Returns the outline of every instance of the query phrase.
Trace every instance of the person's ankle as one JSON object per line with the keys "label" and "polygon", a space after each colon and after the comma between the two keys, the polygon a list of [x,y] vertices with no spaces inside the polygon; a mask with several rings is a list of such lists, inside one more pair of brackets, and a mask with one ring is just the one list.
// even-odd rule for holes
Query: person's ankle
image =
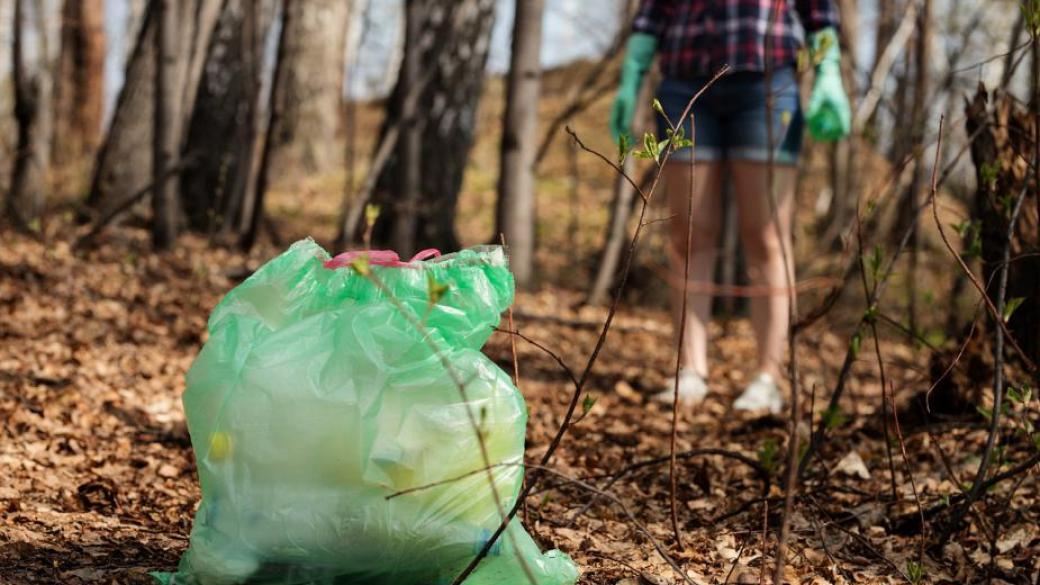
{"label": "person's ankle", "polygon": [[699,368],[694,365],[690,364],[685,364],[680,366],[680,372],[690,372],[698,376],[703,379],[707,380],[707,368]]}
{"label": "person's ankle", "polygon": [[762,375],[768,375],[775,382],[779,382],[783,377],[783,375],[779,368],[774,366],[763,365],[757,368],[751,378],[756,378]]}

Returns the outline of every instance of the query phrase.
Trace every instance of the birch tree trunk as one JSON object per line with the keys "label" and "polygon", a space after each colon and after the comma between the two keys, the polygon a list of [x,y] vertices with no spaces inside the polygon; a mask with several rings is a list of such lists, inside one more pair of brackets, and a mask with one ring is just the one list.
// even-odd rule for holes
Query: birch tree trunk
{"label": "birch tree trunk", "polygon": [[[39,63],[46,63],[46,50],[42,50],[43,56],[33,68],[27,63],[25,47],[25,30],[27,26],[25,16],[27,0],[15,0],[14,9],[12,43],[12,79],[14,87],[14,114],[17,131],[17,140],[6,211],[8,217],[17,228],[28,231],[38,231],[44,204],[44,178],[48,161],[47,125],[44,119],[50,106],[46,66]],[[42,16],[37,13],[38,23]],[[37,11],[42,8],[37,4]]]}
{"label": "birch tree trunk", "polygon": [[536,230],[534,164],[537,135],[541,69],[540,55],[544,0],[526,0],[516,2],[510,69],[507,82],[506,107],[503,121],[498,192],[496,232],[504,235],[510,252],[511,267],[518,287],[529,287],[533,281]]}
{"label": "birch tree trunk", "polygon": [[285,19],[285,66],[280,69],[273,101],[281,111],[277,125],[271,132],[271,166],[279,176],[287,177],[299,173],[325,173],[342,168],[343,151],[335,146],[340,123],[345,64],[345,44],[352,0],[304,0],[287,3]]}
{"label": "birch tree trunk", "polygon": [[[430,247],[452,250],[458,247],[454,224],[457,201],[469,152],[476,134],[477,108],[484,84],[485,71],[494,17],[495,0],[411,0],[423,2],[423,14],[420,39],[413,39],[420,48],[419,108],[414,123],[421,130],[421,197],[417,206],[409,206],[402,197],[406,140],[400,140],[377,180],[372,199],[382,210],[373,232],[374,241],[389,243],[400,214],[414,214],[413,246],[397,250],[404,256],[419,248]],[[388,103],[386,120],[380,134],[384,135],[403,122],[402,114],[409,89],[402,72]]]}

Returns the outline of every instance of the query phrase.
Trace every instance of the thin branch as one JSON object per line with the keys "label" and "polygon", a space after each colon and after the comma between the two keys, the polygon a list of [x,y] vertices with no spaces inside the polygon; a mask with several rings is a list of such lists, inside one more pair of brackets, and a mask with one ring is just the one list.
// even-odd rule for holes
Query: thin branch
{"label": "thin branch", "polygon": [[[642,233],[642,228],[650,200],[660,180],[661,173],[659,169],[642,204],[637,227],[630,242],[626,255],[620,283],[614,294],[608,313],[594,348],[579,379],[562,422],[541,460],[540,465],[544,466],[548,464],[569,428],[584,387],[591,375],[592,370],[606,341],[630,272],[632,261]],[[522,490],[514,507],[470,563],[456,576],[450,585],[458,585],[468,577],[490,550],[500,535],[505,531],[509,520],[515,516],[521,504],[536,482],[532,480]],[[724,66],[689,102],[680,123],[688,113],[694,102],[729,68]],[[568,131],[582,147],[603,160],[616,170],[621,171],[614,163],[600,154],[583,147],[573,131]],[[625,179],[632,182],[631,178],[621,172]],[[669,151],[664,154],[665,162],[670,155]]]}
{"label": "thin branch", "polygon": [[[998,326],[1002,330],[1007,342],[1015,351],[1023,361],[1026,368],[1031,372],[1036,371],[1036,365],[1020,347],[1008,328],[1002,316],[1002,312],[996,307],[975,275],[952,245],[938,216],[937,203],[937,186],[935,180],[935,173],[933,167],[932,187],[930,199],[933,217],[942,240],[948,251],[953,255],[961,269],[978,291]],[[943,120],[940,116],[940,134],[942,130]]]}
{"label": "thin branch", "polygon": [[[687,459],[705,456],[719,456],[731,459],[747,466],[753,470],[762,482],[762,494],[768,494],[771,483],[769,471],[759,462],[752,458],[736,452],[717,448],[701,448],[673,454],[675,459]],[[669,455],[657,457],[631,464],[613,472],[607,475],[596,476],[588,479],[598,479],[609,477],[609,481],[603,486],[602,490],[608,490],[617,482],[635,471],[668,462],[674,458],[671,452]],[[566,524],[572,524],[589,510],[596,502],[595,496],[572,515]]]}
{"label": "thin branch", "polygon": [[[689,285],[690,260],[693,231],[693,191],[695,184],[694,150],[696,141],[695,124],[691,123],[691,137],[689,168],[689,192],[687,198],[687,216],[685,230],[685,244],[683,256],[684,268],[683,272],[682,297],[677,341],[670,436],[669,487],[670,514],[673,531],[678,549],[684,549],[678,520],[677,497],[676,449],[678,430],[679,396],[680,371],[685,347]],[[675,150],[675,144],[670,143],[669,149]],[[676,127],[672,125],[672,132],[677,131]]]}
{"label": "thin branch", "polygon": [[[117,204],[96,220],[90,231],[77,240],[74,247],[81,248],[89,247],[100,233],[117,217],[153,191],[155,184],[150,183]],[[166,179],[179,174],[190,168],[196,162],[197,156],[193,153],[184,156],[176,163],[168,167],[163,175]]]}
{"label": "thin branch", "polygon": [[[458,390],[466,411],[467,419],[477,441],[484,469],[487,475],[490,490],[498,513],[504,525],[515,515],[517,509],[514,505],[513,511],[508,516],[498,491],[486,442],[468,396],[465,382],[448,357],[444,354],[435,338],[420,319],[403,303],[393,293],[371,269],[362,274],[380,290],[397,310],[421,336],[424,342],[436,356]],[[538,585],[537,581],[523,556],[518,554],[516,558],[531,585]],[[508,537],[512,539],[511,533]]]}
{"label": "thin branch", "polygon": [[[893,422],[907,475],[909,479],[916,506],[918,511],[922,526],[922,536],[920,540],[918,562],[923,564],[925,542],[927,527],[925,520],[919,492],[907,452],[905,441],[902,433],[898,415],[898,410],[893,407]],[[894,398],[893,388],[889,387],[889,395]],[[882,393],[886,389],[882,386]]]}
{"label": "thin branch", "polygon": [[541,343],[523,334],[518,330],[510,330],[494,327],[495,331],[518,337],[523,340],[542,351],[552,358],[561,368],[567,375],[573,384],[577,386],[579,382],[573,371],[564,361],[560,356]]}
{"label": "thin branch", "polygon": [[[584,151],[594,155],[610,166],[617,174],[625,179],[638,193],[644,204],[648,203],[648,196],[644,191],[619,165],[602,154],[586,146],[581,140],[570,126],[566,126],[565,130],[572,138],[577,145]],[[654,186],[658,183],[655,177]],[[640,224],[643,224],[641,219]]]}
{"label": "thin branch", "polygon": [[[1004,382],[1004,327],[998,327],[995,331],[994,358],[994,396],[987,439],[979,465],[971,488],[964,502],[954,514],[940,538],[942,544],[958,526],[969,508],[979,497],[981,485],[987,475],[993,451],[996,445],[1001,413],[1003,406]],[[1010,254],[1018,217],[1028,189],[1028,182],[1022,189],[1016,200],[1008,225],[1003,255],[1003,262],[1000,269],[995,319],[1002,324],[1006,295]]]}
{"label": "thin branch", "polygon": [[889,74],[900,52],[909,39],[914,27],[918,7],[917,2],[912,0],[908,5],[900,25],[883,51],[871,76],[870,86],[860,103],[853,118],[853,126],[854,132],[859,133],[875,111],[880,100],[885,84],[889,78]]}

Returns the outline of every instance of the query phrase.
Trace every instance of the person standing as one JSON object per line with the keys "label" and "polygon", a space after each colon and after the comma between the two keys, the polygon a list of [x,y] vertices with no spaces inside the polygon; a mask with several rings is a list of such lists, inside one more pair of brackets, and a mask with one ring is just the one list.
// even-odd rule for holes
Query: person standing
{"label": "person standing", "polygon": [[[664,137],[670,121],[677,123],[691,98],[726,64],[730,70],[699,98],[682,126],[695,145],[674,151],[662,171],[671,215],[669,256],[673,274],[683,275],[689,204],[693,213],[689,271],[692,284],[711,282],[721,225],[723,172],[729,171],[739,219],[738,225],[750,282],[767,293],[750,298],[750,317],[757,343],[757,358],[753,378],[732,406],[739,410],[779,412],[784,404],[779,387],[790,322],[789,305],[790,283],[794,283],[791,232],[794,209],[796,168],[805,124],[818,141],[835,141],[848,135],[851,123],[850,106],[842,84],[837,30],[839,19],[834,0],[640,0],[622,68],[620,86],[611,112],[610,127],[616,141],[629,132],[642,80],[657,54],[663,79],[655,92],[666,117],[657,114],[658,136]],[[688,298],[685,331],[680,332],[683,285],[681,277],[669,283],[676,335],[684,336],[678,384],[679,397],[686,405],[701,402],[708,391],[707,332],[711,302],[710,293],[692,291]],[[813,90],[803,116],[795,67],[806,39],[816,72]],[[671,401],[672,388],[657,396]],[[770,202],[769,182],[776,202]]]}

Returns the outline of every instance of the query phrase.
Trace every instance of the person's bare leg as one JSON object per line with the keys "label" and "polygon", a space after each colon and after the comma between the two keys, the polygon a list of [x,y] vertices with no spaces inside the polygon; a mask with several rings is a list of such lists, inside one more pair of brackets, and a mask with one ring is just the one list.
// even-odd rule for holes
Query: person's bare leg
{"label": "person's bare leg", "polygon": [[[774,218],[774,213],[767,189],[767,164],[734,160],[733,165],[733,189],[737,204],[741,238],[751,284],[767,288],[770,294],[752,296],[749,300],[751,321],[758,345],[757,371],[773,376],[774,380],[782,379],[783,362],[787,344],[790,315],[788,294],[795,293],[788,290],[789,283],[794,283],[794,262],[791,233],[793,216],[796,169],[789,165],[775,165],[773,171],[773,190],[778,218]],[[785,273],[785,250],[787,255],[786,266],[791,272],[790,281]]]}
{"label": "person's bare leg", "polygon": [[[716,162],[694,164],[692,183],[690,163],[685,161],[672,161],[665,164],[664,174],[670,216],[670,238],[669,255],[671,274],[669,281],[674,330],[677,340],[681,316],[685,250],[687,235],[688,205],[692,204],[693,214],[691,230],[690,281],[701,285],[712,282],[717,250],[717,242],[721,221],[721,164]],[[711,294],[703,291],[692,291],[688,296],[686,325],[681,366],[692,370],[704,379],[708,373],[707,351],[708,337],[707,328],[710,318]]]}

